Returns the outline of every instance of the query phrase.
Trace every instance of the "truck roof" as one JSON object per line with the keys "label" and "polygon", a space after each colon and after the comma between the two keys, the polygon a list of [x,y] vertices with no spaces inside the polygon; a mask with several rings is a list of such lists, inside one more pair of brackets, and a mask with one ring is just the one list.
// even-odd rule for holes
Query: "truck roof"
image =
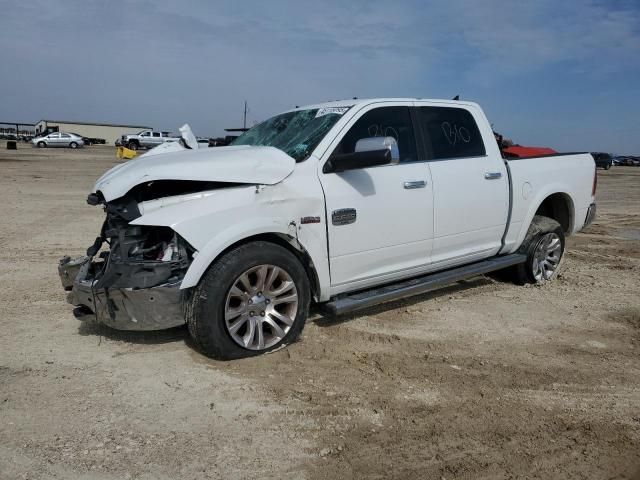
{"label": "truck roof", "polygon": [[349,107],[357,105],[365,106],[372,103],[393,102],[409,102],[420,101],[437,103],[451,105],[456,105],[479,106],[474,102],[446,99],[412,98],[392,98],[381,97],[379,98],[372,98],[360,99],[358,98],[332,101],[315,104],[300,106],[295,106],[297,107],[288,111],[291,111],[301,109],[308,109],[332,107]]}

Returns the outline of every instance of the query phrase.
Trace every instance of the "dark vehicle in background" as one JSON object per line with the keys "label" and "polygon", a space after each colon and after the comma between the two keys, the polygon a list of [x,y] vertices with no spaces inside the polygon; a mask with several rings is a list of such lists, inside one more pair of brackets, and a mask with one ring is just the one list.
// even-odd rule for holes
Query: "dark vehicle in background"
{"label": "dark vehicle in background", "polygon": [[78,137],[81,137],[83,141],[85,146],[87,146],[91,145],[91,142],[89,138],[81,135],[74,132],[68,132]]}
{"label": "dark vehicle in background", "polygon": [[591,154],[594,159],[597,168],[602,168],[606,170],[610,169],[613,163],[611,155],[607,153],[597,152],[592,152]]}
{"label": "dark vehicle in background", "polygon": [[89,137],[86,137],[76,133],[70,132],[74,135],[81,137],[83,141],[85,146],[90,145],[102,144],[106,144],[106,140],[105,139]]}
{"label": "dark vehicle in background", "polygon": [[614,165],[619,166],[640,166],[640,156],[617,156],[612,159]]}

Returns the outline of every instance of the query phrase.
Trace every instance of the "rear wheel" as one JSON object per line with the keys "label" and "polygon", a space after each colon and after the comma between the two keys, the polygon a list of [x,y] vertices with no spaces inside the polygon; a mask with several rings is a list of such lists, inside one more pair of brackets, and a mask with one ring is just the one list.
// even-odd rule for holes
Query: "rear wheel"
{"label": "rear wheel", "polygon": [[272,243],[259,241],[243,245],[229,252],[213,264],[194,291],[186,309],[186,318],[190,333],[198,346],[206,354],[217,359],[233,359],[261,354],[293,342],[300,335],[307,317],[310,298],[309,282],[303,267],[297,258],[285,248]]}
{"label": "rear wheel", "polygon": [[552,280],[557,276],[563,256],[565,245],[564,231],[558,222],[550,218],[536,215],[532,222],[519,252],[527,255],[526,261],[522,264],[516,266],[513,271],[516,281],[521,284],[529,283],[542,284]]}
{"label": "rear wheel", "polygon": [[607,170],[609,170],[611,168],[611,164],[609,163],[606,165],[605,165],[604,169]]}

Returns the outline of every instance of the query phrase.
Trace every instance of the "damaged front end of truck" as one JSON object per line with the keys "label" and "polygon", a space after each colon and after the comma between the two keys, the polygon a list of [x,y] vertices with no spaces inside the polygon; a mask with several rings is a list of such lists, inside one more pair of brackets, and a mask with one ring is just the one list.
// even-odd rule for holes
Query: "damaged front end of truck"
{"label": "damaged front end of truck", "polygon": [[135,190],[121,198],[106,202],[99,192],[90,194],[86,202],[92,205],[103,205],[106,216],[100,234],[88,249],[86,256],[74,259],[67,256],[61,259],[58,268],[63,287],[68,293],[67,301],[75,306],[74,315],[79,319],[95,318],[99,322],[119,330],[155,330],[173,327],[184,323],[182,308],[183,301],[188,292],[180,289],[181,282],[193,258],[194,249],[170,227],[135,225],[129,223],[140,216]]}
{"label": "damaged front end of truck", "polygon": [[218,222],[236,221],[228,212],[263,200],[265,196],[253,193],[256,185],[276,185],[293,172],[295,160],[278,149],[271,147],[235,146],[216,149],[187,150],[140,157],[113,167],[98,179],[87,199],[90,205],[103,207],[106,216],[99,235],[82,258],[63,257],[58,266],[60,278],[76,317],[83,320],[92,318],[112,328],[123,330],[158,330],[185,324],[183,306],[191,294],[194,283],[187,280],[198,254],[227,224]]}

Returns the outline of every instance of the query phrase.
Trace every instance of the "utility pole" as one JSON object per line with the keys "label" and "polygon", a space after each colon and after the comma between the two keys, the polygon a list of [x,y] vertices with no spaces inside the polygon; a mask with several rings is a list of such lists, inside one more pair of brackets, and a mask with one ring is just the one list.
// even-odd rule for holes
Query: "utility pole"
{"label": "utility pole", "polygon": [[247,102],[245,99],[244,106],[244,112],[243,125],[243,129],[246,129],[246,125],[247,111]]}

